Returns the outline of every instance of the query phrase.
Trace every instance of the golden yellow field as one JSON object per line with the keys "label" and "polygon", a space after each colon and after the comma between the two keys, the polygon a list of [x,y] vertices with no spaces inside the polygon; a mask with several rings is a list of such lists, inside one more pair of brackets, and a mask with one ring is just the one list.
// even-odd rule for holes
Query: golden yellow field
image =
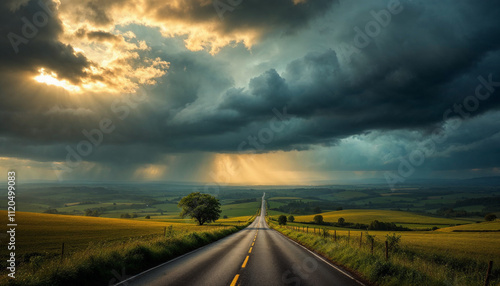
{"label": "golden yellow field", "polygon": [[447,232],[458,231],[499,231],[500,233],[500,220],[495,220],[497,221],[487,221],[479,223],[474,223],[470,224],[451,227],[439,229],[439,231]]}
{"label": "golden yellow field", "polygon": [[[329,230],[330,236],[325,239],[321,230],[316,226],[316,235],[311,235],[313,225],[309,225],[309,235],[295,229],[290,226],[286,228],[278,226],[275,221],[271,221],[272,225],[294,239],[321,253],[342,266],[362,274],[366,279],[381,285],[455,285],[460,286],[483,285],[488,262],[493,260],[493,273],[498,273],[500,262],[500,232],[494,232],[481,233],[477,232],[402,231],[396,232],[397,235],[401,235],[400,246],[402,246],[401,251],[389,250],[389,263],[385,264],[384,271],[380,271],[380,267],[385,261],[385,250],[384,243],[387,234],[392,235],[393,231],[369,231],[369,235],[375,235],[376,244],[373,253],[370,252],[370,245],[367,241],[366,231],[358,230],[336,230],[337,242],[333,238],[334,230]],[[490,285],[500,286],[498,275],[494,275]],[[361,233],[364,243],[360,245]],[[347,241],[348,232],[350,237]]]}
{"label": "golden yellow field", "polygon": [[[395,233],[401,235],[401,244],[408,246],[414,249],[429,252],[437,252],[441,254],[452,254],[455,256],[464,256],[477,258],[483,260],[493,260],[500,263],[500,232],[480,232],[486,230],[500,230],[500,220],[492,222],[471,223],[471,221],[443,218],[438,218],[400,211],[378,210],[359,210],[348,210],[329,212],[321,214],[326,222],[337,222],[338,218],[343,217],[347,222],[369,224],[372,220],[377,220],[385,222],[393,222],[407,226],[423,225],[427,226],[438,225],[442,226],[460,224],[465,224],[461,225],[441,228],[435,231],[369,231],[369,233],[376,236],[376,240],[381,242],[385,240],[385,235]],[[301,222],[308,222],[313,221],[314,214],[305,216],[296,216],[294,225]],[[359,240],[360,232],[367,232],[364,230],[350,229],[351,238]],[[348,231],[346,228],[330,227],[337,229],[337,235],[347,236]],[[307,225],[311,228],[316,227],[317,229],[321,226],[311,225]],[[332,235],[334,230],[329,230]],[[452,231],[460,230],[456,232]]]}
{"label": "golden yellow field", "polygon": [[[107,218],[72,216],[17,212],[16,215],[16,221],[18,225],[16,229],[16,253],[19,254],[38,252],[42,253],[46,252],[50,253],[59,252],[64,241],[66,251],[72,251],[88,247],[88,243],[96,243],[102,241],[111,241],[122,240],[132,237],[164,233],[164,227],[172,226],[175,231],[203,231],[213,229],[218,227],[209,225],[199,226],[193,224],[144,220],[117,219]],[[7,211],[0,211],[0,216],[7,217]],[[1,238],[3,242],[5,238]]]}
{"label": "golden yellow field", "polygon": [[[450,232],[428,231],[402,231],[398,232],[392,231],[367,231],[371,235],[375,235],[375,239],[380,242],[385,241],[385,235],[395,233],[401,236],[401,244],[416,249],[427,252],[437,252],[443,254],[448,254],[453,253],[454,256],[466,256],[481,259],[486,261],[491,260],[500,262],[500,232],[489,232],[485,233],[477,232]],[[355,244],[359,241],[361,231],[365,235],[366,231],[358,230],[350,230],[351,238]],[[337,235],[347,236],[348,230],[337,230]],[[333,230],[329,232],[333,235]]]}
{"label": "golden yellow field", "polygon": [[[346,222],[355,223],[369,224],[374,220],[378,220],[384,222],[393,222],[397,224],[424,224],[429,225],[433,224],[440,225],[444,225],[467,224],[471,221],[454,219],[430,217],[402,211],[378,210],[370,210],[354,209],[350,210],[334,211],[321,214],[326,222],[337,222],[340,217],[344,218]],[[295,216],[295,222],[312,222],[315,215],[306,215],[304,216]]]}

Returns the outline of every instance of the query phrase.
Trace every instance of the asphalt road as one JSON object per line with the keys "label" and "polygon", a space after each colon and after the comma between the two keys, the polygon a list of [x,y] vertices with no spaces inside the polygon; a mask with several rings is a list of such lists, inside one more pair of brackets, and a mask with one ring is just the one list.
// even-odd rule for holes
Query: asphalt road
{"label": "asphalt road", "polygon": [[363,284],[348,274],[274,230],[270,229],[265,221],[264,199],[261,213],[249,227],[225,238],[158,266],[122,282],[116,285],[125,286],[147,285],[151,286],[232,285],[256,285],[260,286],[283,285],[352,285],[358,286]]}

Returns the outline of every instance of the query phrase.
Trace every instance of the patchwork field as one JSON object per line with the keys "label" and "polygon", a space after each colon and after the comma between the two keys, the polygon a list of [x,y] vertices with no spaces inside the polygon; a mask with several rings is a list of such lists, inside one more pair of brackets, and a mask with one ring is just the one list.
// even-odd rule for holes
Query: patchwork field
{"label": "patchwork field", "polygon": [[[384,231],[359,229],[317,224],[311,224],[314,215],[295,216],[295,222],[279,227],[276,221],[277,215],[271,216],[271,223],[285,234],[330,258],[343,266],[361,273],[371,281],[376,281],[382,285],[483,285],[486,269],[489,261],[493,261],[492,285],[500,285],[500,246],[500,220],[489,222],[476,222],[464,219],[441,218],[400,211],[376,210],[344,210],[321,213],[325,221],[335,223],[342,216],[346,222],[368,224],[372,221],[393,222],[414,229],[413,231]],[[385,260],[384,242],[395,236],[399,236],[398,249],[390,251],[390,261]],[[370,243],[367,238],[369,234],[374,240],[375,251],[373,255],[370,251]],[[443,227],[432,232],[432,226]],[[388,272],[399,276],[387,276]],[[426,231],[418,230],[426,227]]]}
{"label": "patchwork field", "polygon": [[[346,222],[368,224],[375,220],[386,222],[393,222],[397,224],[402,224],[406,226],[413,226],[417,227],[422,226],[450,226],[460,224],[467,224],[471,222],[468,220],[432,217],[402,211],[376,210],[352,209],[354,210],[346,210],[321,213],[325,222],[337,222],[340,217],[344,218]],[[296,222],[312,222],[315,215],[305,215],[303,216],[295,216]]]}
{"label": "patchwork field", "polygon": [[[500,262],[500,221],[475,223],[470,221],[446,218],[440,218],[399,211],[377,210],[344,210],[331,212],[321,213],[325,222],[337,222],[339,217],[343,217],[346,222],[368,224],[375,219],[384,222],[391,222],[419,230],[420,227],[444,226],[436,231],[369,231],[370,235],[375,235],[376,240],[383,242],[388,234],[396,233],[401,236],[401,244],[419,251],[434,252],[445,255],[452,253],[458,257],[471,257],[487,261],[492,260]],[[305,224],[302,222],[312,222],[315,215],[308,215],[304,216],[295,216],[295,222],[287,225],[309,227],[311,233],[315,227],[317,231],[325,227],[332,234],[335,229],[338,236],[347,236],[350,232],[351,238],[359,240],[361,231],[365,234],[366,230],[344,228],[340,227]],[[277,218],[277,214],[273,218]],[[494,230],[499,232],[491,232]]]}

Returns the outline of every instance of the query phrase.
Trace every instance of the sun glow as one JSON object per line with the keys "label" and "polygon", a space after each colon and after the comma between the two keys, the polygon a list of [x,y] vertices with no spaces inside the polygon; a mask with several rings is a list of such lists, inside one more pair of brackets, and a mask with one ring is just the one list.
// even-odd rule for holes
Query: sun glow
{"label": "sun glow", "polygon": [[296,165],[294,159],[298,152],[280,152],[264,154],[216,154],[211,169],[211,174],[209,179],[221,185],[228,184],[270,185],[280,185],[293,184],[300,185],[311,180],[320,180],[325,178],[322,176]]}
{"label": "sun glow", "polygon": [[38,70],[40,74],[34,78],[37,82],[44,83],[48,85],[52,85],[64,88],[65,89],[72,92],[77,92],[81,91],[81,88],[77,86],[71,84],[66,80],[59,80],[57,75],[53,72],[48,73],[44,68],[42,68]]}

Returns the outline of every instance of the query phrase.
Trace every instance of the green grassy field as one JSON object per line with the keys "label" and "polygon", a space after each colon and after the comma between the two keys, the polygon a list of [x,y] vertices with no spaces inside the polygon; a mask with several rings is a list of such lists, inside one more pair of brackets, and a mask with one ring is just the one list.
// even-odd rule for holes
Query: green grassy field
{"label": "green grassy field", "polygon": [[369,196],[368,194],[363,192],[357,191],[353,191],[349,190],[351,191],[346,191],[335,193],[332,195],[335,201],[336,200],[347,200],[356,199]]}
{"label": "green grassy field", "polygon": [[284,197],[275,197],[269,198],[269,201],[287,200],[299,200],[303,198],[297,197],[286,197],[282,196]]}
{"label": "green grassy field", "polygon": [[229,217],[236,217],[240,216],[253,215],[255,212],[260,206],[261,202],[260,201],[257,201],[253,202],[244,203],[236,204],[232,204],[222,205],[221,207],[222,211],[221,216],[222,218],[225,214]]}

